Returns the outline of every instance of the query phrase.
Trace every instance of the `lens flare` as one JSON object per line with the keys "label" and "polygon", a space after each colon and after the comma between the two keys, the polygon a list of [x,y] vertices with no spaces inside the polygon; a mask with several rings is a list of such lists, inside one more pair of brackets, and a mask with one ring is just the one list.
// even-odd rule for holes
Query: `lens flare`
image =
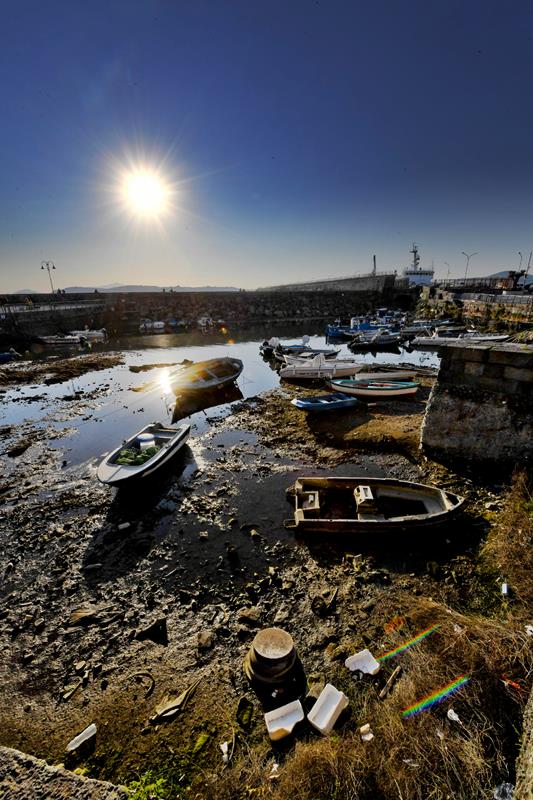
{"label": "lens flare", "polygon": [[381,662],[389,659],[408,649],[439,629],[440,625],[436,625],[423,631],[403,644],[379,657],[377,660]]}
{"label": "lens flare", "polygon": [[159,378],[159,385],[164,394],[170,394],[172,391],[170,379],[170,375],[169,371],[166,367],[161,374]]}
{"label": "lens flare", "polygon": [[471,679],[467,676],[461,676],[443,687],[435,691],[403,710],[401,714],[404,719],[415,715],[440,702],[445,698],[454,693]]}

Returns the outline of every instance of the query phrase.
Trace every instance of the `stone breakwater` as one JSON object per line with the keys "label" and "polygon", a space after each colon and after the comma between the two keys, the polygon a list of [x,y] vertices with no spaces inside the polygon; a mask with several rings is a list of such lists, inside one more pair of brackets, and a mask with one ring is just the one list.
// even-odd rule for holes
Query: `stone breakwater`
{"label": "stone breakwater", "polygon": [[106,327],[111,333],[137,332],[141,319],[163,320],[174,318],[195,326],[199,317],[210,317],[216,320],[223,319],[229,326],[244,327],[255,323],[314,319],[331,321],[339,316],[346,319],[355,314],[366,312],[377,305],[390,305],[408,309],[414,307],[417,294],[409,291],[395,292],[358,291],[290,292],[241,292],[197,292],[185,293],[171,292],[71,294],[51,300],[50,295],[32,295],[30,304],[24,296],[12,296],[5,298],[4,313],[0,315],[0,332],[22,335],[42,335],[88,326],[92,328]]}
{"label": "stone breakwater", "polygon": [[457,344],[447,348],[443,354],[439,374],[428,404],[422,430],[421,441],[423,449],[433,456],[474,460],[506,469],[515,464],[531,463],[533,455],[533,346],[520,344]]}

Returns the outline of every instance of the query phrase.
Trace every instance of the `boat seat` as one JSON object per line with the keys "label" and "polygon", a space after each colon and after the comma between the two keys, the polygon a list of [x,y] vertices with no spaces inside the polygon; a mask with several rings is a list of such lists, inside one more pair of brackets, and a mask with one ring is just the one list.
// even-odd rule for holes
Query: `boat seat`
{"label": "boat seat", "polygon": [[354,490],[354,497],[358,511],[373,513],[376,511],[376,502],[370,486],[366,485],[359,485]]}

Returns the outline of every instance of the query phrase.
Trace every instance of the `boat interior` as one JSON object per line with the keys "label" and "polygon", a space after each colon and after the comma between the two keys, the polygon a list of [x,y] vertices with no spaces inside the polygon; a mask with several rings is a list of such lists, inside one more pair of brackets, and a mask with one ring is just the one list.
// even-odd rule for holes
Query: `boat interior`
{"label": "boat interior", "polygon": [[[154,426],[149,426],[141,432],[154,435],[154,440],[153,444],[160,448],[174,438],[179,429],[172,429]],[[125,442],[119,450],[109,460],[110,464],[116,463],[124,449],[137,450],[141,453],[142,447],[138,438],[139,434],[137,434]]]}
{"label": "boat interior", "polygon": [[344,520],[357,519],[362,521],[402,519],[402,518],[436,514],[445,511],[449,506],[443,501],[441,493],[437,490],[424,492],[419,490],[367,484],[361,484],[354,487],[333,486],[326,489],[317,488],[310,490],[305,489],[297,493],[297,505],[303,512],[303,519],[325,519]]}

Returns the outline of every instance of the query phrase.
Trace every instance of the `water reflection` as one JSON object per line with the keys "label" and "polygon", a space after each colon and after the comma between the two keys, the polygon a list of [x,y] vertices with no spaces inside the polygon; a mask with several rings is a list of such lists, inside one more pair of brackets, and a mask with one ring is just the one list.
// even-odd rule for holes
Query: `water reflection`
{"label": "water reflection", "polygon": [[179,420],[206,409],[222,405],[242,399],[244,397],[238,385],[234,383],[210,391],[196,392],[180,395],[175,402],[171,423],[174,424]]}

